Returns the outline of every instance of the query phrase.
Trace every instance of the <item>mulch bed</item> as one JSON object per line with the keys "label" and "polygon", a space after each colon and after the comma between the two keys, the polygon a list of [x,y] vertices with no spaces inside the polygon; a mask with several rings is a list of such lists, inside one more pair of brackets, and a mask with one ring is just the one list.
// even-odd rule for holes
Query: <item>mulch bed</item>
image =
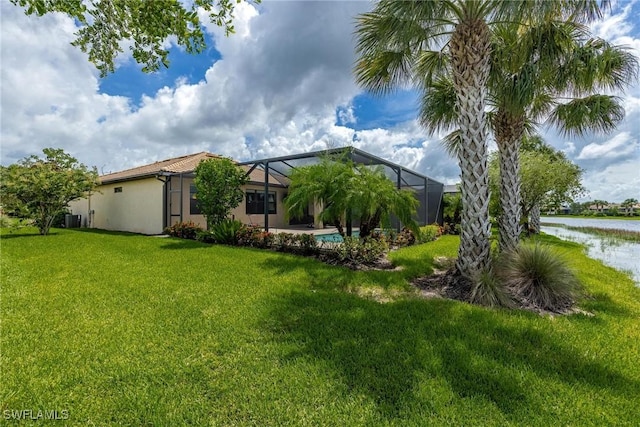
{"label": "mulch bed", "polygon": [[436,271],[433,275],[417,278],[411,283],[421,290],[422,295],[433,297],[439,297],[468,302],[470,299],[472,285],[471,281],[463,277],[452,268],[444,271]]}

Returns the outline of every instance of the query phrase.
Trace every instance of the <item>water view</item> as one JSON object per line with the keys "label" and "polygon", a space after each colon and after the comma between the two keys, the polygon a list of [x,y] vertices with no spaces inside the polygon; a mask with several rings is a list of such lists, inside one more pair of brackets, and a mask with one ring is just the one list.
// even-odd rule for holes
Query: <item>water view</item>
{"label": "water view", "polygon": [[607,218],[598,219],[594,218],[578,218],[555,216],[546,217],[541,217],[541,222],[546,223],[555,223],[579,227],[593,227],[611,229],[627,230],[640,232],[640,220],[611,219]]}
{"label": "water view", "polygon": [[[606,236],[596,235],[564,228],[560,226],[545,225],[540,228],[542,232],[567,240],[576,242],[585,245],[589,256],[617,269],[627,272],[631,275],[638,286],[640,286],[640,243],[626,241]],[[619,220],[611,219],[592,219],[549,217],[543,217],[541,222],[563,224],[578,227],[593,227],[615,229],[622,229],[634,231],[640,231],[640,221]]]}

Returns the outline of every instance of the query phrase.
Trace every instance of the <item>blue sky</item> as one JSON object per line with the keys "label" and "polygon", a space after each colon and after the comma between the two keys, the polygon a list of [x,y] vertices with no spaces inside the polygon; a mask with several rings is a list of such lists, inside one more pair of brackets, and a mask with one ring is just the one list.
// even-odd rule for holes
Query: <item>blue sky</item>
{"label": "blue sky", "polygon": [[[450,184],[458,181],[459,171],[457,165],[440,146],[441,135],[429,135],[415,122],[419,96],[409,89],[382,98],[369,95],[355,84],[351,71],[355,60],[353,32],[354,17],[372,7],[370,2],[264,2],[258,7],[242,3],[236,12],[236,34],[226,38],[218,27],[206,25],[208,50],[200,55],[189,55],[174,46],[170,53],[171,68],[145,75],[127,52],[119,58],[117,71],[102,80],[85,55],[69,44],[74,39],[75,23],[64,15],[48,15],[41,18],[25,16],[19,8],[6,1],[0,3],[0,17],[2,94],[1,157],[3,165],[51,146],[63,148],[88,165],[94,165],[102,172],[115,171],[171,157],[201,151],[209,151],[242,160],[299,153],[350,144]],[[564,152],[585,170],[584,182],[589,192],[586,198],[620,201],[628,197],[640,198],[640,85],[636,82],[623,97],[628,117],[611,135],[590,135],[580,138],[566,138],[549,129],[543,132],[548,142]],[[592,27],[596,34],[640,52],[640,2],[618,2],[612,12]]]}

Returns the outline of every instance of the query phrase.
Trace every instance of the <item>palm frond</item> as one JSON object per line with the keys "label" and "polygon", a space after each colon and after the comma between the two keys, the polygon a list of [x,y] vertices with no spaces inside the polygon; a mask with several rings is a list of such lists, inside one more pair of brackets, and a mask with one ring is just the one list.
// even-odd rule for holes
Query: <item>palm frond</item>
{"label": "palm frond", "polygon": [[460,130],[458,129],[446,135],[441,141],[442,144],[446,152],[453,158],[457,159],[459,155],[462,143],[462,140]]}
{"label": "palm frond", "polygon": [[548,121],[551,124],[559,128],[564,135],[576,135],[580,136],[589,131],[601,132],[606,133],[612,131],[616,126],[624,117],[625,112],[620,98],[614,96],[602,95],[592,95],[582,98],[574,99],[567,103],[558,105],[551,114]]}
{"label": "palm frond", "polygon": [[613,45],[601,39],[590,39],[572,50],[564,62],[557,69],[555,75],[555,86],[558,90],[562,90],[574,96],[582,96],[590,92],[601,90],[612,90],[624,88],[634,83],[638,78],[638,60],[627,48]]}
{"label": "palm frond", "polygon": [[435,132],[449,129],[455,125],[457,120],[457,115],[455,106],[456,100],[455,89],[451,78],[441,77],[428,87],[424,88],[419,115],[419,120],[421,124],[431,132]]}
{"label": "palm frond", "polygon": [[415,80],[418,87],[427,86],[433,81],[446,75],[450,75],[449,63],[450,59],[449,54],[444,50],[433,51],[433,50],[420,51],[416,58]]}
{"label": "palm frond", "polygon": [[356,81],[360,85],[376,94],[385,94],[415,80],[417,76],[415,67],[421,53],[433,45],[437,45],[440,39],[452,28],[451,15],[444,2],[400,2],[389,0],[379,1],[373,11],[359,16],[356,20],[356,50],[358,57],[354,70]]}

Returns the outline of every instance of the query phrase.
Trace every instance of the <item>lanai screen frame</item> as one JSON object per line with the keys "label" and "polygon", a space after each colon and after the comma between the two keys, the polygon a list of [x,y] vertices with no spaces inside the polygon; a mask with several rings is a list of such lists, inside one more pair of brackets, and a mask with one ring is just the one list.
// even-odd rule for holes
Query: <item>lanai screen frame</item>
{"label": "lanai screen frame", "polygon": [[[247,175],[257,168],[263,168],[265,177],[264,184],[264,230],[269,231],[268,197],[270,176],[276,180],[278,184],[282,184],[288,187],[288,171],[297,167],[315,164],[322,156],[339,156],[356,164],[363,164],[373,166],[381,165],[390,179],[395,178],[397,189],[423,187],[422,196],[416,190],[416,197],[420,203],[418,214],[418,223],[422,225],[431,224],[435,222],[442,224],[442,201],[444,193],[444,184],[426,176],[402,166],[373,155],[354,147],[342,147],[312,152],[243,162],[238,163],[239,166],[251,166]],[[429,210],[430,200],[431,195],[431,203],[436,202],[435,214],[431,215]],[[302,163],[297,165],[292,165],[293,162]],[[398,228],[401,224],[396,221]]]}

